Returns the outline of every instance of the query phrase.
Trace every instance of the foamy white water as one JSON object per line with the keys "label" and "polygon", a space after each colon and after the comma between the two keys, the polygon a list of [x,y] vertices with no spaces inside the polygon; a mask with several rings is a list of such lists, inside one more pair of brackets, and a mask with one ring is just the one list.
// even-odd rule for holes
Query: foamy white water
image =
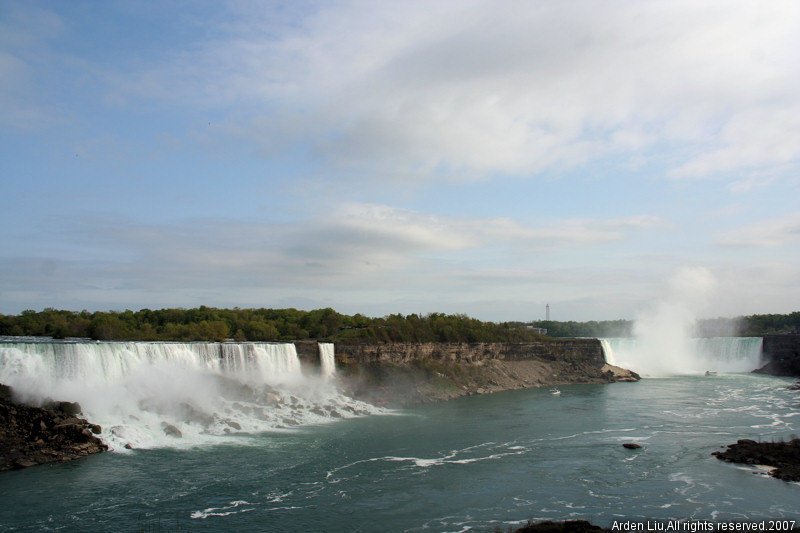
{"label": "foamy white water", "polygon": [[634,371],[645,377],[657,377],[700,374],[707,372],[718,373],[734,373],[749,372],[761,367],[761,337],[684,338],[672,343],[661,343],[657,339],[641,338],[622,338],[600,339],[607,363]]}
{"label": "foamy white water", "polygon": [[324,378],[329,379],[335,376],[336,372],[335,359],[335,345],[332,343],[318,343],[319,349],[321,373]]}
{"label": "foamy white water", "polygon": [[[393,412],[395,416],[361,416],[332,424],[314,424],[297,431],[273,431],[235,440],[223,446],[141,450],[129,453],[97,454],[83,461],[25,469],[0,475],[0,524],[14,532],[178,530],[197,532],[283,531],[320,531],[348,533],[358,531],[491,533],[519,528],[528,520],[588,520],[604,528],[627,521],[640,524],[665,520],[757,523],[770,520],[799,521],[798,485],[762,477],[752,466],[728,464],[711,457],[712,452],[743,437],[762,441],[786,439],[800,431],[796,391],[787,388],[794,380],[738,372],[714,377],[686,376],[599,385],[561,386],[562,395],[553,396],[544,388],[468,397]],[[639,443],[643,448],[629,451],[622,443]]]}
{"label": "foamy white water", "polygon": [[24,401],[35,402],[48,398],[79,402],[86,417],[103,428],[101,438],[115,449],[161,447],[183,447],[212,442],[242,433],[256,433],[324,422],[378,411],[375,407],[340,394],[329,379],[304,375],[293,344],[250,343],[234,344],[194,343],[54,343],[0,343],[0,382],[11,386]]}

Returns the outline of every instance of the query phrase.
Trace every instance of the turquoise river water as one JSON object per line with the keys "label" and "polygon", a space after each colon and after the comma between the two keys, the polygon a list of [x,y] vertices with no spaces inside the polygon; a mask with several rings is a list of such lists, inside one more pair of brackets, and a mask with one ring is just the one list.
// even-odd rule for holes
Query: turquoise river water
{"label": "turquoise river water", "polygon": [[[351,409],[346,416],[325,417],[295,425],[248,432],[221,432],[171,446],[167,440],[135,451],[121,449],[72,462],[0,473],[0,531],[120,531],[411,532],[508,531],[531,520],[585,519],[605,527],[622,520],[800,520],[800,485],[763,476],[757,469],[723,463],[710,454],[743,437],[757,440],[788,439],[799,433],[798,392],[787,388],[793,380],[741,373],[719,373],[713,376],[696,375],[645,379],[636,383],[563,386],[558,396],[543,388],[472,397],[397,411]],[[4,379],[23,383],[19,352],[6,352]],[[643,445],[636,451],[621,447],[625,441]]]}

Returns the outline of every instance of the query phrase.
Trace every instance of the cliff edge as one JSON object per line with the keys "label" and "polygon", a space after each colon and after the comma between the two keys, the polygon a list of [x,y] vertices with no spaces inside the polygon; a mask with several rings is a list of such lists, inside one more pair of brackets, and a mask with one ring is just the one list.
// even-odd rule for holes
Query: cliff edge
{"label": "cliff edge", "polygon": [[607,383],[622,381],[637,381],[640,377],[633,372],[606,364],[601,345],[597,339],[564,339],[531,343],[393,343],[371,344],[337,344],[335,352],[341,378],[348,395],[379,405],[402,406],[450,399],[462,396],[528,388],[572,384]]}
{"label": "cliff edge", "polygon": [[763,337],[762,344],[762,361],[765,365],[754,372],[778,376],[800,377],[800,334],[782,334],[778,335],[767,335]]}

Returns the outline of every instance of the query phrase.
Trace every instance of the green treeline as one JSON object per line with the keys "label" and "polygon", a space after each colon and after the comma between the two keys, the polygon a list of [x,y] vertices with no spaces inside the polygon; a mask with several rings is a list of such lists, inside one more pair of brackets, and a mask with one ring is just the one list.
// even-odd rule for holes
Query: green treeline
{"label": "green treeline", "polygon": [[[542,339],[541,335],[525,326],[547,329],[548,337],[618,337],[631,335],[632,322],[627,320],[576,322],[541,321],[532,323],[512,322],[497,323],[480,321],[462,314],[448,315],[440,313],[402,315],[396,314],[373,319],[360,314],[344,315],[329,308],[306,311],[294,309],[220,309],[202,306],[194,309],[171,309],[110,312],[68,311],[49,308],[39,312],[28,310],[18,315],[0,315],[0,336],[46,336],[56,338],[78,337],[101,340],[160,341],[223,341],[230,338],[239,341],[282,341],[312,339],[354,342],[527,342]],[[742,335],[753,336],[800,331],[800,311],[785,315],[757,315],[699,321],[701,335],[716,336]]]}
{"label": "green treeline", "polygon": [[358,314],[352,316],[340,314],[330,308],[307,311],[292,309],[219,309],[202,306],[194,309],[170,309],[115,312],[78,312],[48,309],[41,312],[24,311],[18,316],[0,315],[0,335],[17,336],[47,336],[55,338],[80,337],[100,340],[163,341],[223,341],[231,338],[238,341],[281,341],[311,339],[327,339],[333,341],[366,342],[521,342],[541,339],[538,334],[509,323],[482,322],[463,315],[449,315],[434,313],[421,316],[415,314],[404,316],[399,314],[378,318],[371,318]]}
{"label": "green treeline", "polygon": [[[789,314],[768,314],[729,318],[725,317],[710,319],[701,319],[696,321],[694,335],[698,337],[761,336],[772,334],[800,333],[800,312],[794,312]],[[564,322],[546,321],[533,322],[532,326],[548,329],[548,336],[559,337],[595,337],[599,338],[622,337],[632,336],[634,323],[630,320],[613,320],[615,321]]]}
{"label": "green treeline", "polygon": [[569,321],[565,322],[551,321],[539,321],[531,323],[534,327],[546,329],[548,336],[557,337],[584,337],[597,338],[626,337],[631,335],[633,322],[628,320],[616,320],[612,321],[595,321],[581,322]]}
{"label": "green treeline", "polygon": [[800,333],[800,312],[794,312],[789,314],[775,314],[753,315],[742,318],[742,320],[739,330],[741,336],[761,336],[771,334]]}

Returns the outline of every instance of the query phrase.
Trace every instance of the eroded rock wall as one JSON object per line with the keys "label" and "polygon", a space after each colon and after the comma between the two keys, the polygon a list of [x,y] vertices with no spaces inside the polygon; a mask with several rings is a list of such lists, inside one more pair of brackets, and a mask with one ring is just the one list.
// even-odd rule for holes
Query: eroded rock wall
{"label": "eroded rock wall", "polygon": [[800,377],[800,335],[796,334],[785,334],[783,335],[768,335],[763,337],[762,352],[762,358],[765,365],[756,372],[779,376],[787,376]]}
{"label": "eroded rock wall", "polygon": [[491,360],[529,360],[534,359],[568,361],[573,363],[590,364],[600,368],[605,362],[600,342],[596,339],[566,339],[529,343],[390,343],[368,344],[336,344],[336,360],[364,363],[386,362],[397,363],[407,363],[421,358],[453,363],[479,363]]}
{"label": "eroded rock wall", "polygon": [[374,403],[389,405],[403,405],[448,399],[466,395],[491,393],[505,390],[582,383],[602,383],[637,380],[638,376],[625,370],[609,367],[605,362],[600,342],[596,339],[565,339],[530,343],[394,343],[372,344],[336,344],[336,358],[342,379],[350,394]]}

